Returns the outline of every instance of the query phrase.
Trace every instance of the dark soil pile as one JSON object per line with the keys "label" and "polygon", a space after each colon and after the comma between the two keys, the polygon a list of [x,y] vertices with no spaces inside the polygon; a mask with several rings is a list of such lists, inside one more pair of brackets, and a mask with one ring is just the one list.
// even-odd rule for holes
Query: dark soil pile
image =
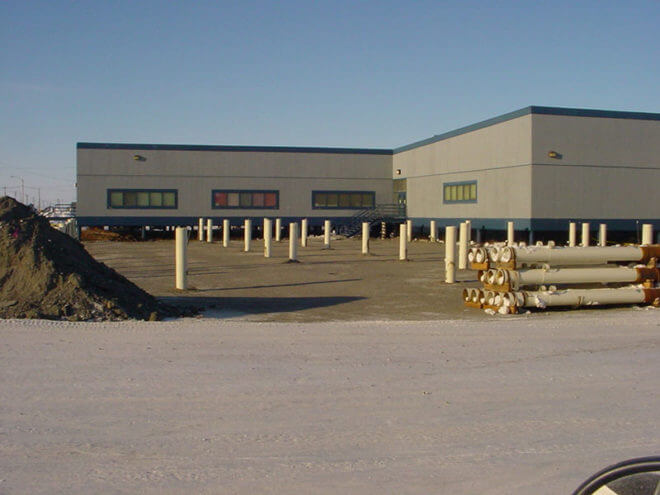
{"label": "dark soil pile", "polygon": [[104,264],[95,260],[78,241],[51,227],[47,219],[41,217],[33,210],[9,197],[2,197],[0,201],[0,318],[33,318],[58,319],[75,321],[88,320],[159,319],[167,309],[158,306],[155,298]]}

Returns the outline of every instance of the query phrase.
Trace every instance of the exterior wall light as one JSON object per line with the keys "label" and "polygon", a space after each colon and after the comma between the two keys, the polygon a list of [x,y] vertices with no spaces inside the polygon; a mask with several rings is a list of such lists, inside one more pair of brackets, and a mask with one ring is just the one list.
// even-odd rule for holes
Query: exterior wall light
{"label": "exterior wall light", "polygon": [[146,161],[146,159],[145,157],[141,155],[136,154],[132,156],[135,161]]}
{"label": "exterior wall light", "polygon": [[401,171],[402,173],[401,169],[396,169],[395,174],[397,175],[401,175]]}
{"label": "exterior wall light", "polygon": [[549,151],[548,153],[548,157],[556,159],[561,159],[562,157],[563,156],[559,153],[555,151]]}

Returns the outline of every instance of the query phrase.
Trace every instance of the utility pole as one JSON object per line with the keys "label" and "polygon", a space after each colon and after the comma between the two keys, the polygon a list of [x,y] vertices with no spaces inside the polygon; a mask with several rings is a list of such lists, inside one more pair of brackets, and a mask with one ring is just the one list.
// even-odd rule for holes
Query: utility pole
{"label": "utility pole", "polygon": [[16,178],[20,180],[21,182],[21,202],[24,203],[25,203],[25,191],[24,180],[22,177],[16,176],[9,176],[12,178]]}

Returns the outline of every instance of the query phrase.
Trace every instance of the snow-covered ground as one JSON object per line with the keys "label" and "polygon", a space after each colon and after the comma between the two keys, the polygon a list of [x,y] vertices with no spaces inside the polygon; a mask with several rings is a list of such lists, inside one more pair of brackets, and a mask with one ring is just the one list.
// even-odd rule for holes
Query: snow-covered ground
{"label": "snow-covered ground", "polygon": [[629,457],[660,453],[660,311],[632,309],[493,318],[486,321],[259,323],[219,316],[166,322],[70,323],[39,321],[0,321],[0,494],[79,493],[343,493],[551,494],[570,493],[584,478],[601,467]]}

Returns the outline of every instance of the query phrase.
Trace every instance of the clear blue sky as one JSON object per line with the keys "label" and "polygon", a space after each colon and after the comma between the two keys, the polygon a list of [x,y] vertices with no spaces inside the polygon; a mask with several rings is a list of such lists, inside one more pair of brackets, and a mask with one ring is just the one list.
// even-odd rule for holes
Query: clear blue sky
{"label": "clear blue sky", "polygon": [[22,176],[30,198],[41,188],[42,202],[75,199],[75,143],[81,141],[192,144],[226,144],[366,147],[392,148],[530,105],[660,112],[660,1],[482,1],[231,1],[55,1],[4,0],[0,5],[0,184],[14,194]]}

